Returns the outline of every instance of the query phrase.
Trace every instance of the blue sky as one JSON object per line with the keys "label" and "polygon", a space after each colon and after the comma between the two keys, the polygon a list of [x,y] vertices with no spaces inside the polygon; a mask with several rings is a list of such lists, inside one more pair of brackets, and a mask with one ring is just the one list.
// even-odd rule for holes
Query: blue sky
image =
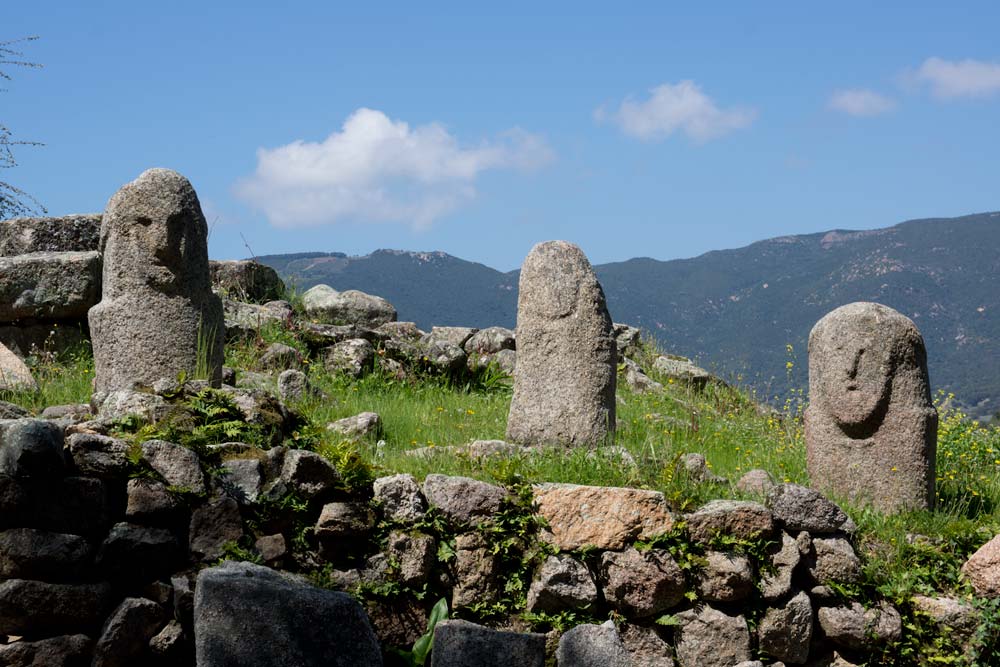
{"label": "blue sky", "polygon": [[958,215],[1000,209],[1000,41],[1000,5],[993,3],[737,3],[631,3],[612,10],[610,3],[358,3],[54,2],[35,0],[5,5],[0,40],[40,34],[23,50],[44,69],[15,71],[0,99],[0,118],[15,134],[47,145],[18,150],[19,166],[2,177],[36,196],[54,215],[101,210],[116,189],[153,165],[174,168],[193,181],[211,225],[210,254],[216,258],[303,251],[441,250],[505,270],[516,268],[534,243],[558,237],[579,243],[596,264],[639,256],[674,259],[787,234],[882,227],[910,218]]}

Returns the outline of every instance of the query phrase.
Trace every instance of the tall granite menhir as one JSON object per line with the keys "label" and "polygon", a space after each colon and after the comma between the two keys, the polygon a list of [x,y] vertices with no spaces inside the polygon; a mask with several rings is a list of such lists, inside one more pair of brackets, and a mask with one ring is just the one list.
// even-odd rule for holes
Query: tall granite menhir
{"label": "tall granite menhir", "polygon": [[199,367],[198,353],[213,385],[221,381],[224,329],[222,303],[211,290],[207,248],[207,225],[195,191],[186,178],[168,169],[150,169],[122,188],[110,199],[101,223],[100,246],[103,253],[103,299],[88,312],[95,361],[96,391],[110,391],[151,384],[161,377],[176,377],[181,370],[191,375]]}
{"label": "tall granite menhir", "polygon": [[579,247],[564,241],[549,241],[535,246],[526,258],[520,274],[516,337],[518,349],[513,392],[507,427],[507,439],[522,444],[599,445],[614,431],[615,422],[616,345],[603,291],[587,258]]}
{"label": "tall granite menhir", "polygon": [[804,415],[808,470],[814,487],[887,512],[931,507],[934,501],[937,413],[931,402],[924,342],[914,322],[891,308],[875,303],[859,302],[842,306],[823,317],[814,327],[808,340],[810,403]]}

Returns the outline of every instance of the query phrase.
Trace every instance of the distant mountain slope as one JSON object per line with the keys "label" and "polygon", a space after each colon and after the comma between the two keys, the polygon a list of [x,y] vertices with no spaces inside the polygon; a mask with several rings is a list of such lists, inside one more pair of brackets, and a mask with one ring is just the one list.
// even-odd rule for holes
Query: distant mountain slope
{"label": "distant mountain slope", "polygon": [[[958,218],[915,220],[884,229],[868,231],[840,231],[775,238],[733,250],[714,251],[692,259],[665,261],[642,258],[596,266],[615,320],[635,324],[652,332],[670,351],[694,357],[726,377],[743,379],[768,396],[784,395],[790,387],[806,386],[806,339],[813,324],[828,311],[851,301],[866,300],[882,302],[913,318],[927,341],[932,387],[952,391],[977,414],[988,415],[1000,407],[1000,213],[986,213]],[[517,272],[503,273],[440,253],[410,253],[381,250],[364,257],[314,253],[257,258],[303,288],[324,282],[338,289],[359,289],[384,296],[398,308],[401,319],[415,320],[423,329],[433,324],[514,325]]]}

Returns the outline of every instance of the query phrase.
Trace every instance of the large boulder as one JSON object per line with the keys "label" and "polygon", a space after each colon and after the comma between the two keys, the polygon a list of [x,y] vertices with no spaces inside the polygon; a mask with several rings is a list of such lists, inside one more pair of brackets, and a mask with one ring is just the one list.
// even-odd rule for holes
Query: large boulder
{"label": "large boulder", "polygon": [[507,440],[522,444],[600,445],[613,433],[615,428],[616,348],[604,293],[588,260],[580,248],[564,241],[552,241],[536,245],[525,260],[520,273],[517,324],[517,362],[514,374],[514,386],[507,426]]}
{"label": "large boulder", "polygon": [[809,402],[804,418],[808,470],[811,480],[820,490],[889,512],[932,507],[934,500],[936,443],[938,415],[931,402],[925,344],[914,322],[895,310],[876,303],[861,302],[844,305],[821,318],[809,335]]}
{"label": "large boulder", "polygon": [[212,286],[229,298],[244,302],[262,303],[283,298],[286,286],[273,268],[253,260],[211,260],[209,266]]}
{"label": "large boulder", "polygon": [[99,252],[85,252],[37,252],[11,257],[0,257],[0,322],[14,322],[29,318],[50,320],[82,319],[92,306],[99,301],[101,286],[101,257]]}
{"label": "large boulder", "polygon": [[283,664],[301,667],[366,667],[382,665],[380,646],[362,607],[347,594],[320,589],[265,567],[246,563],[226,562],[219,566],[206,569],[199,574],[194,599],[194,619],[196,654],[198,667],[222,667],[232,665],[244,667],[270,667]]}
{"label": "large boulder", "polygon": [[352,325],[374,329],[383,324],[397,320],[396,310],[386,299],[355,290],[337,291],[330,286],[320,284],[304,292],[302,299],[307,315],[318,322],[339,325]]}
{"label": "large boulder", "polygon": [[203,371],[214,385],[220,384],[225,330],[221,300],[210,289],[207,247],[207,225],[194,189],[184,176],[166,169],[151,169],[120,189],[109,202],[102,221],[103,281],[102,300],[88,312],[95,361],[95,390],[106,391],[152,385],[157,379]]}

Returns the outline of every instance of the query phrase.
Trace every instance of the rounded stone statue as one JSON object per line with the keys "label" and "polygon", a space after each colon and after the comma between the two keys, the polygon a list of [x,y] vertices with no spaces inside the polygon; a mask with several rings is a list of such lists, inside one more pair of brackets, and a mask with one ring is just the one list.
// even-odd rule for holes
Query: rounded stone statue
{"label": "rounded stone statue", "polygon": [[149,169],[112,196],[103,215],[100,236],[103,265],[102,300],[88,312],[95,363],[95,390],[100,392],[146,386],[163,377],[175,377],[182,371],[192,376],[200,369],[214,385],[220,384],[223,355],[224,325],[221,300],[211,291],[207,246],[207,224],[195,191],[186,178],[168,169]]}
{"label": "rounded stone statue", "polygon": [[514,376],[514,386],[507,427],[507,440],[523,444],[599,445],[613,433],[615,425],[616,351],[611,318],[607,310],[604,293],[588,260],[580,248],[566,241],[549,241],[535,246],[526,258],[520,274],[516,337],[518,350]]}
{"label": "rounded stone statue", "polygon": [[809,405],[804,413],[808,470],[814,487],[886,512],[932,507],[934,500],[936,442],[938,415],[931,402],[924,341],[912,320],[884,305],[859,301],[837,308],[818,321],[809,336]]}

